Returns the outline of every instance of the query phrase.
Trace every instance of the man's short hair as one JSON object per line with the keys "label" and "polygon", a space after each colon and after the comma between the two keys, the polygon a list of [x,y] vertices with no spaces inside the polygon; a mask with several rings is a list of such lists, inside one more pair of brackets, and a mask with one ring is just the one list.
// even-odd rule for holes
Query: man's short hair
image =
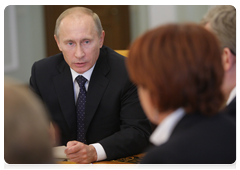
{"label": "man's short hair", "polygon": [[203,25],[209,24],[211,30],[215,33],[219,40],[221,44],[222,48],[228,47],[235,56],[236,54],[236,8],[230,5],[218,5],[209,10],[209,11],[203,18],[201,22],[202,26]]}
{"label": "man's short hair", "polygon": [[91,10],[87,8],[83,7],[74,7],[70,8],[66,10],[62,13],[60,15],[56,21],[55,29],[54,33],[58,39],[59,33],[59,27],[62,20],[62,19],[71,14],[76,13],[83,14],[87,15],[92,16],[93,20],[95,24],[96,30],[97,31],[99,36],[101,36],[101,34],[103,30],[101,22],[99,16]]}

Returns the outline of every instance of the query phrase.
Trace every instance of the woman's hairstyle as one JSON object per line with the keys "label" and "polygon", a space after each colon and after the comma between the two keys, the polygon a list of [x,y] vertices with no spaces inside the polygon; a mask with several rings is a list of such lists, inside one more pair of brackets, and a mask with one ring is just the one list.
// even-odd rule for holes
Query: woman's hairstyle
{"label": "woman's hairstyle", "polygon": [[127,61],[127,65],[130,77],[135,84],[149,90],[153,105],[157,108],[159,112],[171,110],[183,107],[187,113],[192,112],[200,112],[206,115],[211,115],[216,113],[222,105],[224,99],[221,90],[221,86],[224,72],[221,60],[221,51],[219,43],[216,37],[211,33],[199,25],[193,24],[168,24],[149,31],[139,38],[131,45]]}
{"label": "woman's hairstyle", "polygon": [[69,15],[75,13],[73,14],[78,14],[80,18],[83,14],[88,15],[92,17],[95,24],[95,28],[98,33],[99,36],[101,36],[101,34],[103,30],[103,29],[100,19],[96,13],[95,13],[90,9],[83,7],[73,7],[71,8],[70,8],[66,10],[60,15],[56,21],[55,29],[54,34],[58,39],[59,35],[59,27],[62,20],[64,18]]}

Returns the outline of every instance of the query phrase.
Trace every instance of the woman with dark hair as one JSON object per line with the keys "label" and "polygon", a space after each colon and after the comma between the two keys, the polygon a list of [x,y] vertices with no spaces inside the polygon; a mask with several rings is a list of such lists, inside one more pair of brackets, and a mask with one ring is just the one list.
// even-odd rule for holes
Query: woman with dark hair
{"label": "woman with dark hair", "polygon": [[221,51],[219,43],[214,35],[199,25],[193,24],[168,24],[149,31],[136,40],[130,48],[127,64],[131,80],[138,86],[138,91],[141,103],[144,110],[150,121],[158,126],[150,137],[150,141],[156,146],[149,151],[140,163],[178,164],[199,163],[210,164],[234,163],[236,156],[236,125],[224,115],[218,114],[219,109],[223,106],[224,99],[221,88],[224,73],[221,60]]}

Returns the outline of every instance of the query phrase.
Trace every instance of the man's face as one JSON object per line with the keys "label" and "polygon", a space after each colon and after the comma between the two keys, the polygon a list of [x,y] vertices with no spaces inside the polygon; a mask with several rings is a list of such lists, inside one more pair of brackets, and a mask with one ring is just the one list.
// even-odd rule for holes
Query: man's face
{"label": "man's face", "polygon": [[104,39],[104,30],[102,33],[100,37],[99,37],[97,32],[95,28],[94,22],[91,16],[85,15],[81,17],[77,17],[72,15],[64,17],[61,23],[59,29],[59,34],[58,39],[55,35],[55,39],[60,50],[63,54],[65,60],[70,67],[76,72],[81,74],[85,72],[91,68],[96,62],[99,56],[100,48],[102,47]]}

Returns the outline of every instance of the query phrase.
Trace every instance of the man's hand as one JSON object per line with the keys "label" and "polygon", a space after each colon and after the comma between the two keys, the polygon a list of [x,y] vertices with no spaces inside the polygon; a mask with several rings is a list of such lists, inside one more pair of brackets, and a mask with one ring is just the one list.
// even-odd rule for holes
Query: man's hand
{"label": "man's hand", "polygon": [[91,145],[86,145],[80,142],[76,141],[69,141],[67,144],[67,149],[65,151],[66,156],[70,159],[70,161],[83,164],[87,164],[93,162],[95,162],[97,159],[97,154],[95,148]]}

